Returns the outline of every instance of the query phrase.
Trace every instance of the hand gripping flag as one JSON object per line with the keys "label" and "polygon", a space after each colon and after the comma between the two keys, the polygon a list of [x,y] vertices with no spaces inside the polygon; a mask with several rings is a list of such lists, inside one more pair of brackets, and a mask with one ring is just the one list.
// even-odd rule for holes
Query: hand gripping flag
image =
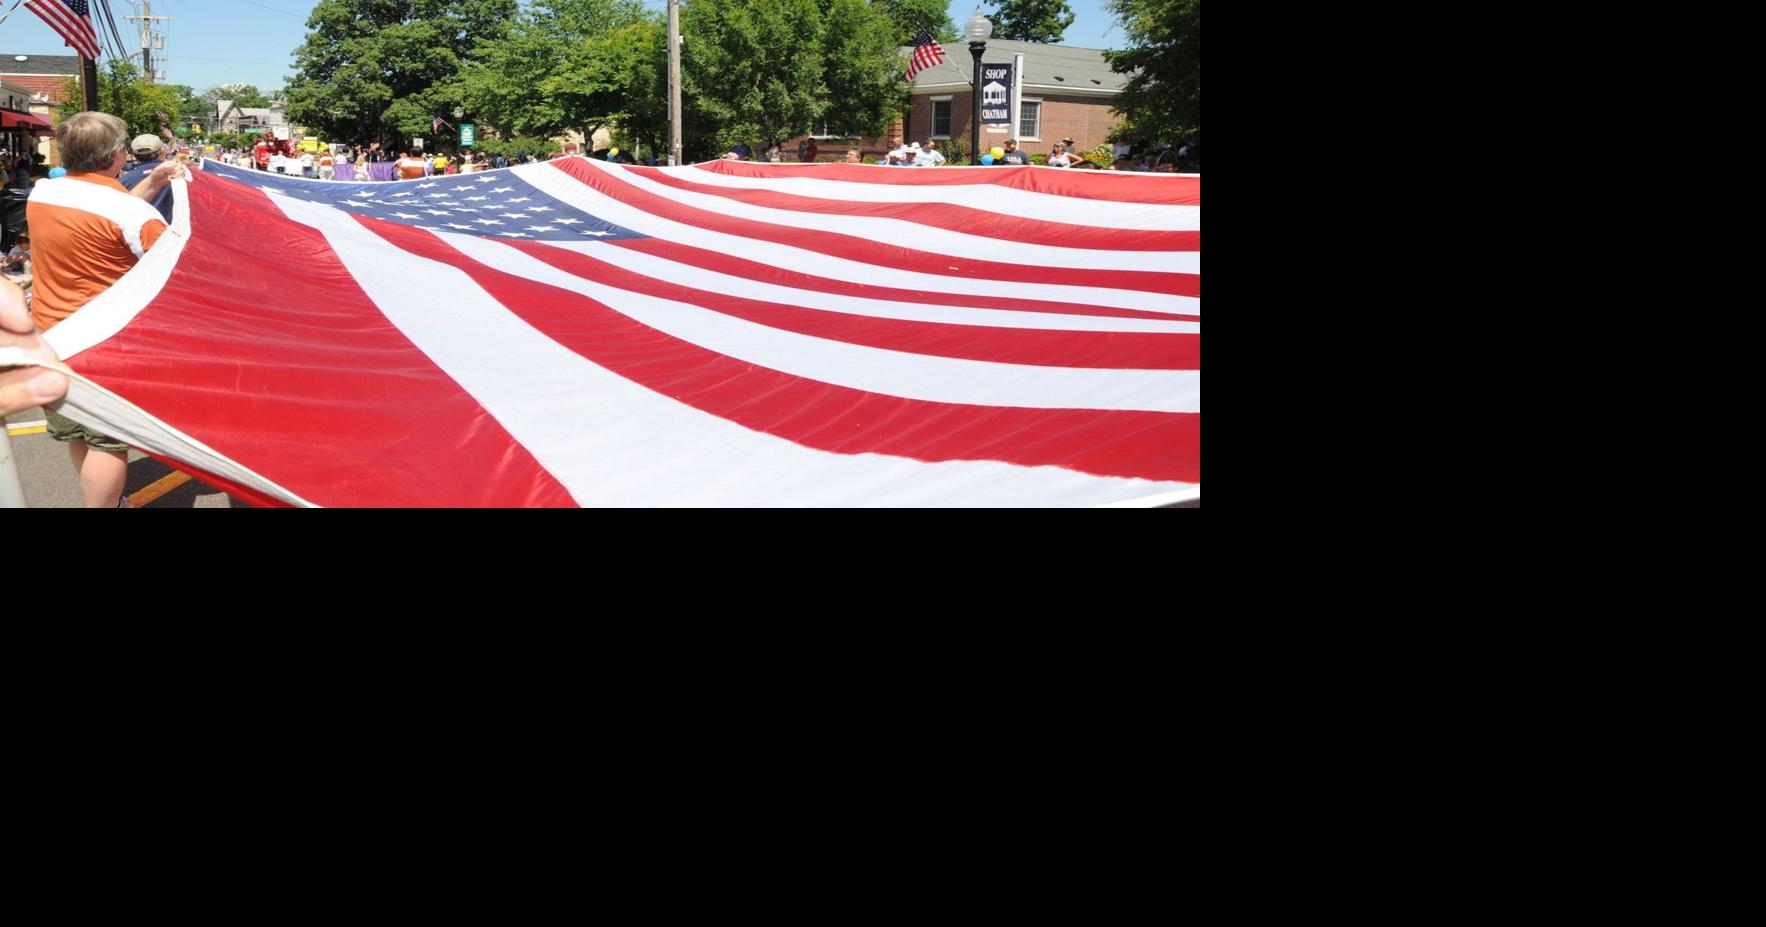
{"label": "hand gripping flag", "polygon": [[922,28],[915,42],[915,46],[905,78],[910,84],[918,72],[926,68],[946,61],[941,45],[935,41],[929,30]]}
{"label": "hand gripping flag", "polygon": [[342,506],[1052,506],[1161,503],[1200,498],[1199,177],[1026,168],[889,170],[853,164],[765,165],[723,161],[665,169],[566,159],[474,174],[378,184],[307,181],[205,162],[195,181],[176,190],[173,226],[122,281],[47,334],[77,376],[61,411],[256,504]]}
{"label": "hand gripping flag", "polygon": [[52,29],[84,58],[97,60],[99,56],[99,47],[89,11],[88,0],[27,0],[27,8],[50,25]]}

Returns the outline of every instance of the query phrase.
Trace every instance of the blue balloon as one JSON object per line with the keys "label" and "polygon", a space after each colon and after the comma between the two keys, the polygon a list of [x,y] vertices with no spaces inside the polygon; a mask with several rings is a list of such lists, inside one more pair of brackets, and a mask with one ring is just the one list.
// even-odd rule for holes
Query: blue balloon
{"label": "blue balloon", "polygon": [[67,171],[64,167],[56,166],[58,167],[51,168],[47,176],[52,179],[61,177],[66,175]]}
{"label": "blue balloon", "polygon": [[991,166],[994,162],[994,157],[990,154],[983,154],[980,159],[981,163],[985,166]]}

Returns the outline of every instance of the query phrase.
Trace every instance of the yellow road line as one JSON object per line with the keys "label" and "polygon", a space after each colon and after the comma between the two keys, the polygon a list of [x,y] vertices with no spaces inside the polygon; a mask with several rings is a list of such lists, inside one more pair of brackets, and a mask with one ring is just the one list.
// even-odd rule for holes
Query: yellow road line
{"label": "yellow road line", "polygon": [[180,486],[191,479],[190,475],[175,471],[133,494],[129,497],[131,504],[138,508],[146,505]]}
{"label": "yellow road line", "polygon": [[40,425],[34,427],[27,425],[12,427],[8,428],[7,434],[13,436],[41,433],[46,432],[46,426]]}

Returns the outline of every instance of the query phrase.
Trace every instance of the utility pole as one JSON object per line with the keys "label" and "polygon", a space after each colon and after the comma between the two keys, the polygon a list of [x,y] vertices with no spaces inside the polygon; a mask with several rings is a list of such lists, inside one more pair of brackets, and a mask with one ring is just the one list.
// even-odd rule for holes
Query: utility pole
{"label": "utility pole", "polygon": [[679,0],[668,0],[667,15],[668,41],[668,82],[670,121],[670,145],[668,162],[671,167],[682,163],[682,127],[680,59]]}
{"label": "utility pole", "polygon": [[125,20],[140,21],[140,33],[142,68],[142,78],[150,83],[156,80],[156,73],[153,67],[152,51],[157,48],[163,50],[165,34],[152,32],[152,21],[157,20],[169,21],[171,16],[156,16],[151,14],[151,0],[143,0],[141,16],[125,16]]}

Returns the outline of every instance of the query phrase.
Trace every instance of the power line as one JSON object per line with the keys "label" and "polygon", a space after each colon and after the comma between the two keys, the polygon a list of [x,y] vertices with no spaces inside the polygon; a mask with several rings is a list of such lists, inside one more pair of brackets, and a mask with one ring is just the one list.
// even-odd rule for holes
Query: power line
{"label": "power line", "polygon": [[184,55],[166,56],[168,59],[174,57],[184,60],[195,60],[228,63],[235,63],[265,65],[272,66],[279,65],[292,66],[287,62],[248,61],[233,59],[217,59]]}
{"label": "power line", "polygon": [[297,18],[303,18],[298,14],[253,2],[250,0],[239,0],[246,4]]}
{"label": "power line", "polygon": [[103,15],[107,11],[106,4],[100,3],[96,14],[97,26],[94,31],[99,42],[110,56],[114,57],[115,53],[102,27],[105,21]]}
{"label": "power line", "polygon": [[111,54],[113,58],[120,57],[123,47],[120,35],[115,24],[114,12],[110,7],[108,0],[99,5],[107,31],[111,37]]}
{"label": "power line", "polygon": [[120,59],[129,57],[124,52],[126,46],[116,25],[114,11],[110,9],[109,1],[105,1],[99,4],[109,32],[114,39],[115,44],[111,53],[113,58]]}

